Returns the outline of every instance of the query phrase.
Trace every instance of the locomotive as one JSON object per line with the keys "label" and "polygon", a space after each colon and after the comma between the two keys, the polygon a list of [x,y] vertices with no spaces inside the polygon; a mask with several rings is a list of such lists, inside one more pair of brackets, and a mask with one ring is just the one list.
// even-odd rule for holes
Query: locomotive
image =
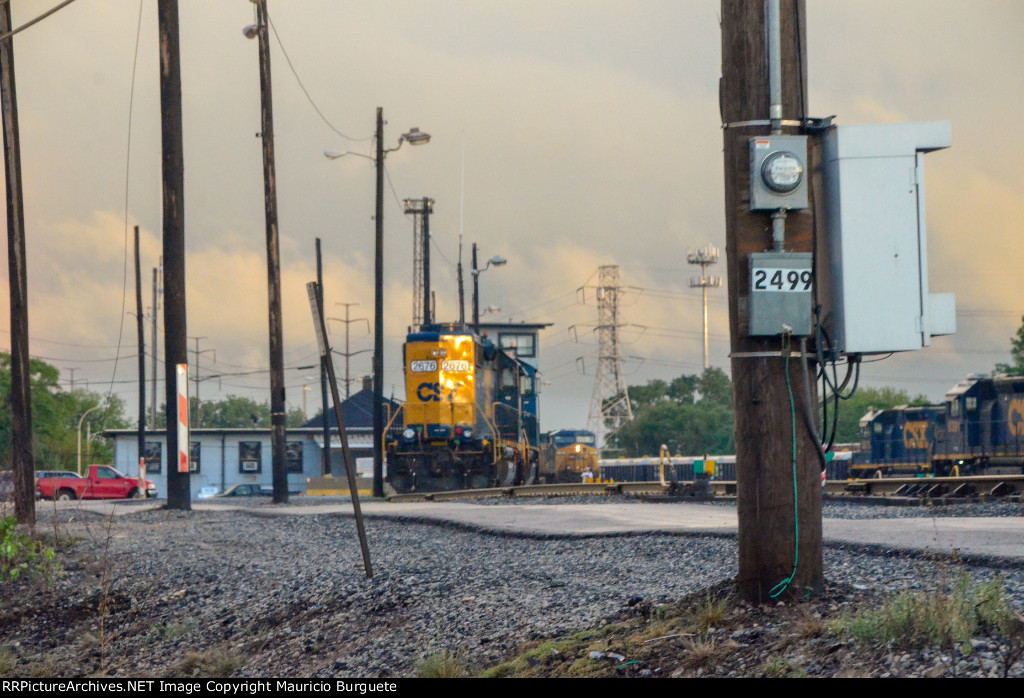
{"label": "locomotive", "polygon": [[929,474],[938,476],[982,474],[1024,474],[1024,376],[990,376],[974,374],[961,381],[948,392],[942,404],[871,411],[860,420],[861,451],[855,456],[850,468],[852,476],[881,477],[886,475]]}
{"label": "locomotive", "polygon": [[424,492],[531,484],[538,478],[539,458],[536,381],[536,368],[517,359],[514,350],[502,350],[488,339],[459,324],[428,325],[408,334],[402,349],[407,401],[392,417],[385,438],[389,482],[397,493]]}
{"label": "locomotive", "polygon": [[582,474],[588,468],[595,478],[600,478],[598,454],[595,435],[592,431],[563,429],[544,434],[541,438],[539,475],[546,482],[567,482],[576,483],[581,482]]}

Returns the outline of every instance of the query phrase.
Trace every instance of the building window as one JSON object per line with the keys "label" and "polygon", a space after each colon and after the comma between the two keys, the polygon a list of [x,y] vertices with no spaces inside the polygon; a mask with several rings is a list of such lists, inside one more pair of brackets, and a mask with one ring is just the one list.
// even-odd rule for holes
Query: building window
{"label": "building window", "polygon": [[145,442],[144,451],[145,468],[147,473],[158,474],[162,472],[162,448],[163,444],[160,442]]}
{"label": "building window", "polygon": [[536,356],[535,335],[531,334],[515,333],[499,333],[499,345],[501,349],[506,350],[515,349],[515,356],[525,358],[532,358]]}
{"label": "building window", "polygon": [[303,473],[303,441],[286,441],[286,472],[293,473]]}
{"label": "building window", "polygon": [[200,442],[194,441],[190,442],[189,465],[189,473],[200,473]]}
{"label": "building window", "polygon": [[261,451],[262,443],[257,441],[243,441],[239,443],[239,473],[260,473],[262,470],[262,464]]}

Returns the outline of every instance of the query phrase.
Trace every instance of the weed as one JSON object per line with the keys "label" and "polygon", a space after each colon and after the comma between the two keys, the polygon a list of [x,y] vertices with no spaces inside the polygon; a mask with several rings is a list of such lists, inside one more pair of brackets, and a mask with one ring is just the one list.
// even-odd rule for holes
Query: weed
{"label": "weed", "polygon": [[0,646],[0,677],[12,677],[16,662],[16,658],[12,650],[7,646]]}
{"label": "weed", "polygon": [[1002,580],[998,577],[988,584],[974,585],[969,575],[964,573],[955,581],[950,589],[920,592],[904,592],[887,599],[880,608],[866,610],[840,618],[833,626],[834,631],[848,634],[863,642],[915,648],[930,646],[951,647],[959,645],[965,654],[971,651],[970,640],[980,631],[999,636],[1009,636],[1013,633],[1015,615],[1003,593]]}
{"label": "weed", "polygon": [[18,534],[17,529],[17,519],[13,516],[8,516],[0,520],[0,581],[13,581],[23,574],[30,575],[41,575],[49,584],[52,580],[53,576],[59,569],[59,564],[55,562],[55,554],[53,549],[44,545],[26,534]]}
{"label": "weed", "polygon": [[806,670],[800,666],[794,666],[792,662],[781,656],[777,655],[772,655],[759,667],[759,671],[762,676],[766,678],[806,678],[808,675]]}
{"label": "weed", "polygon": [[171,668],[167,675],[169,677],[222,678],[230,676],[246,663],[243,656],[227,648],[220,647],[211,649],[204,652],[189,652],[181,663]]}
{"label": "weed", "polygon": [[191,633],[196,627],[196,621],[192,620],[179,623],[165,623],[157,625],[155,629],[158,637],[164,641],[173,640]]}
{"label": "weed", "polygon": [[698,602],[693,612],[693,624],[696,630],[701,631],[725,626],[727,618],[727,613],[732,601],[731,595],[727,594],[723,596],[715,595],[709,590],[702,600]]}
{"label": "weed", "polygon": [[468,676],[462,652],[450,652],[446,651],[439,654],[430,655],[420,659],[416,664],[415,669],[417,678],[462,678]]}
{"label": "weed", "polygon": [[718,665],[719,661],[738,649],[739,645],[733,641],[729,640],[720,644],[715,638],[703,638],[699,637],[683,637],[682,643],[687,653],[683,662],[687,668],[694,669],[703,667],[712,668]]}

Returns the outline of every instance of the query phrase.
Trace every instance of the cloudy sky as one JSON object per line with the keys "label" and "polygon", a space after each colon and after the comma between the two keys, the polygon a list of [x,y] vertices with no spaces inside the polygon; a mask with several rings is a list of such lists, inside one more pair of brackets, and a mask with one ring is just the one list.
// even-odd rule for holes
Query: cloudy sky
{"label": "cloudy sky", "polygon": [[[479,243],[481,259],[501,254],[509,263],[481,276],[481,306],[501,306],[500,319],[554,323],[541,337],[544,429],[585,426],[594,380],[597,308],[578,302],[577,288],[593,282],[599,265],[618,264],[627,289],[620,314],[636,327],[624,333],[629,383],[701,371],[703,314],[685,252],[710,243],[724,249],[721,136],[717,94],[720,66],[719,3],[712,0],[436,0],[270,0],[275,129],[284,293],[286,367],[314,364],[317,355],[304,283],[315,278],[314,239],[322,238],[327,303],[355,303],[351,317],[373,317],[373,162],[356,156],[327,161],[324,149],[372,153],[375,109],[384,107],[386,147],[413,125],[433,135],[430,145],[393,152],[387,159],[385,393],[403,394],[399,349],[412,313],[412,221],[402,213],[398,198],[435,198],[433,280],[440,319],[458,318],[455,266],[462,237],[467,268],[470,243]],[[931,291],[957,293],[959,330],[926,350],[863,366],[862,385],[899,387],[936,400],[963,375],[1005,361],[1024,308],[1024,144],[1015,125],[1024,103],[1024,2],[1014,1],[808,0],[809,112],[844,124],[951,120],[954,147],[926,157]],[[64,382],[120,394],[133,412],[137,397],[130,230],[141,226],[146,308],[150,306],[151,271],[161,254],[160,128],[156,1],[80,0],[15,38],[28,244],[31,353],[61,367]],[[240,31],[254,20],[249,0],[180,0],[185,151],[188,336],[199,337],[201,375],[224,375],[200,385],[203,400],[235,394],[267,398],[267,314],[257,45]],[[725,287],[711,292],[711,364],[729,370]],[[310,414],[319,400],[315,372],[288,369],[288,405],[302,408],[305,383]],[[46,11],[56,0],[17,0],[13,5],[15,27]],[[373,346],[365,328],[352,324],[352,352]],[[370,373],[369,352],[352,358],[353,374]],[[10,348],[9,315],[0,319],[0,346]],[[332,322],[334,346],[343,343],[343,326]]]}

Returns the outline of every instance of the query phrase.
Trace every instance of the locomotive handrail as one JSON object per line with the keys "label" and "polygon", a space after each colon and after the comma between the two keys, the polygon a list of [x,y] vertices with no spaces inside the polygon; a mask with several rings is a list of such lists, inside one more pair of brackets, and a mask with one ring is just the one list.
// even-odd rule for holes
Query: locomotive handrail
{"label": "locomotive handrail", "polygon": [[[399,405],[395,411],[394,415],[388,419],[384,428],[382,431],[382,435],[381,454],[387,454],[387,435],[391,428],[393,423],[404,410],[404,405]],[[390,413],[390,405],[383,405]]]}

